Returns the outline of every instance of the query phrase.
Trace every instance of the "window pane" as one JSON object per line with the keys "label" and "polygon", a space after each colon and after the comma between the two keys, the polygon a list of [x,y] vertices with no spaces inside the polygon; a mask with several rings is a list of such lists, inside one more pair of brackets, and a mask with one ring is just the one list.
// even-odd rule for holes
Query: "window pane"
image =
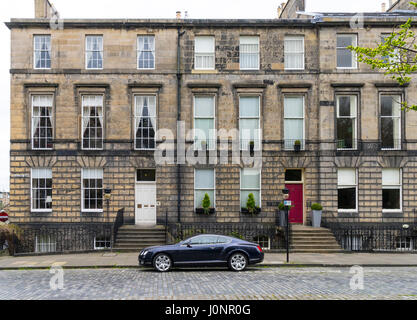
{"label": "window pane", "polygon": [[244,189],[260,189],[260,171],[257,169],[242,169],[241,172],[241,188]]}
{"label": "window pane", "polygon": [[156,170],[152,169],[141,169],[137,170],[137,181],[140,182],[152,182],[156,181]]}
{"label": "window pane", "polygon": [[394,169],[388,168],[390,169],[382,169],[382,185],[385,186],[392,186],[399,185],[401,184],[400,173],[400,169]]}
{"label": "window pane", "polygon": [[214,170],[212,169],[196,169],[195,172],[195,188],[198,189],[214,189],[215,184],[214,179]]}
{"label": "window pane", "polygon": [[354,141],[355,137],[354,132],[354,119],[343,118],[339,118],[338,120],[337,118],[337,134],[338,146],[337,146],[339,149],[344,148],[353,148],[354,146]]}
{"label": "window pane", "polygon": [[240,101],[239,106],[240,117],[259,117],[259,97],[240,97]]}
{"label": "window pane", "polygon": [[303,118],[304,116],[304,101],[303,97],[285,97],[284,100],[284,117],[287,118]]}
{"label": "window pane", "polygon": [[287,140],[302,140],[304,139],[303,135],[304,131],[304,121],[302,120],[291,120],[285,119],[284,126],[284,139]]}
{"label": "window pane", "polygon": [[196,37],[195,40],[195,52],[198,53],[214,53],[215,42],[214,37],[210,36],[204,36],[202,37]]}
{"label": "window pane", "polygon": [[341,168],[343,169],[338,169],[338,185],[341,186],[351,186],[356,185],[356,171],[355,169],[347,168]]}
{"label": "window pane", "polygon": [[400,198],[400,189],[383,189],[383,209],[394,209],[398,210],[401,209]]}
{"label": "window pane", "polygon": [[356,188],[344,188],[342,189],[338,189],[338,209],[352,209],[352,210],[356,209]]}
{"label": "window pane", "polygon": [[302,170],[286,170],[285,175],[285,181],[295,182],[299,182],[302,181]]}
{"label": "window pane", "polygon": [[353,62],[352,53],[350,50],[346,49],[337,49],[337,66],[341,68],[349,68],[353,67]]}
{"label": "window pane", "polygon": [[343,47],[347,47],[353,45],[355,45],[354,40],[355,36],[353,35],[338,35],[337,38],[337,46],[338,48]]}
{"label": "window pane", "polygon": [[208,194],[210,198],[211,207],[212,207],[216,206],[214,204],[215,199],[213,190],[196,190],[195,193],[195,207],[197,208],[201,208],[202,206],[202,202],[205,196],[205,194]]}
{"label": "window pane", "polygon": [[254,194],[255,204],[257,207],[260,207],[260,191],[256,190],[241,190],[241,208],[245,208],[247,207],[247,203],[249,196],[249,194]]}
{"label": "window pane", "polygon": [[199,96],[201,97],[195,97],[195,116],[198,117],[214,117],[214,97],[203,97]]}
{"label": "window pane", "polygon": [[401,97],[399,96],[389,96],[383,95],[385,96],[381,96],[381,115],[384,116],[395,117],[399,117],[401,112]]}

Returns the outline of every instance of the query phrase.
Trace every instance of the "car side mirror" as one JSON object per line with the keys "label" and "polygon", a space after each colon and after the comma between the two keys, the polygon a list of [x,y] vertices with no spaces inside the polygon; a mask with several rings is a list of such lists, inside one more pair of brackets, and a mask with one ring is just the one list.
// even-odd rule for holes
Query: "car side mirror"
{"label": "car side mirror", "polygon": [[186,244],[187,248],[192,248],[191,244],[189,243]]}

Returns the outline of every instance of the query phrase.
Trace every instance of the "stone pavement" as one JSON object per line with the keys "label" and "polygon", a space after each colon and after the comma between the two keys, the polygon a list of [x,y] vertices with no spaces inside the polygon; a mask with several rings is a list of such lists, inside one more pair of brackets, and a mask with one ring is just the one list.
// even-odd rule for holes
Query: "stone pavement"
{"label": "stone pavement", "polygon": [[165,273],[160,273],[148,270],[130,268],[110,269],[67,269],[54,272],[47,270],[0,270],[0,300],[16,299],[21,300],[69,300],[73,299],[84,300],[122,300],[126,299],[143,300],[249,300],[294,300],[298,299],[309,300],[383,300],[388,299],[417,300],[417,268],[401,267],[375,267],[363,268],[361,286],[352,285],[355,276],[349,268],[338,267],[332,268],[251,268],[245,272],[239,273],[222,270],[182,270]]}
{"label": "stone pavement", "polygon": [[[417,266],[417,254],[403,253],[343,253],[321,254],[310,254],[296,253],[290,254],[290,264],[286,265],[286,255],[283,253],[266,253],[264,262],[260,265],[269,266],[314,266],[321,267],[325,266],[334,267],[340,267],[357,265],[366,266]],[[65,268],[91,268],[96,267],[100,268],[123,267],[138,267],[138,253],[125,253],[95,252],[95,253],[61,255],[32,256],[14,257],[0,257],[0,270],[9,269],[36,268],[48,268],[52,265],[59,265]]]}

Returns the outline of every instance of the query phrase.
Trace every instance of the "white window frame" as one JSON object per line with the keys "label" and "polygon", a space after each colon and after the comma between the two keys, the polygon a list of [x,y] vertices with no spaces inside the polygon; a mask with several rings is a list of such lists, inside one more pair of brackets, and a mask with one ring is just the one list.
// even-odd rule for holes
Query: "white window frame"
{"label": "white window frame", "polygon": [[[381,93],[379,96],[379,108],[380,116],[379,127],[381,138],[381,150],[402,150],[402,110],[400,109],[399,115],[398,117],[392,116],[383,116],[382,113],[382,96],[399,97],[400,99],[400,103],[402,103],[403,99],[402,95],[398,93],[399,94],[391,93],[393,94],[387,93]],[[398,131],[399,129],[397,143],[394,138],[394,148],[383,148],[382,145],[382,119],[385,118],[390,118],[395,119],[399,122]],[[398,147],[396,149],[395,144],[398,143]]]}
{"label": "white window frame", "polygon": [[[240,36],[239,58],[240,68],[240,70],[259,70],[260,68],[260,43],[259,36]],[[258,62],[256,67],[246,67],[242,66],[242,60],[243,62],[242,56],[246,54],[247,55],[257,55],[257,62]],[[242,44],[242,40],[256,39],[257,44],[257,48],[256,52],[243,52],[242,50],[242,46],[245,45],[253,45],[255,44],[243,43]]]}
{"label": "white window frame", "polygon": [[[413,251],[414,249],[413,242],[413,238],[411,237],[404,237],[398,236],[395,241],[396,249],[396,251],[403,251],[401,252],[408,251]],[[401,247],[404,243],[405,244],[405,248],[401,248]],[[397,246],[400,245],[400,247]],[[399,237],[399,242],[398,240]]]}
{"label": "white window frame", "polygon": [[[337,123],[338,119],[355,119],[353,127],[354,133],[352,139],[352,148],[339,148],[337,140],[337,150],[357,150],[358,145],[357,140],[358,142],[358,120],[359,100],[358,95],[354,94],[350,94],[346,93],[348,94],[337,94],[336,97],[336,131],[337,129]],[[342,97],[355,97],[356,101],[355,117],[349,116],[340,116],[340,110],[339,105],[340,107],[339,98]],[[338,132],[336,132],[336,140]]]}
{"label": "white window frame", "polygon": [[[37,97],[47,97],[51,99],[51,104],[50,106],[41,106],[43,107],[50,107],[51,109],[51,113],[49,117],[50,118],[52,134],[51,138],[52,142],[54,138],[54,95],[50,94],[33,94],[35,95],[31,95],[31,144],[32,150],[53,150],[53,141],[51,148],[35,148],[34,143],[34,134],[36,129],[34,125],[34,118],[35,120],[34,111],[34,99]],[[39,120],[43,117],[39,116]]]}
{"label": "white window frame", "polygon": [[[306,114],[305,109],[305,97],[304,95],[290,94],[285,94],[284,97],[284,135],[285,133],[285,120],[303,120],[303,136],[301,146],[301,150],[305,150],[306,132],[306,123],[305,118]],[[285,100],[287,97],[298,98],[302,98],[303,102],[303,117],[301,118],[286,118],[285,115]],[[284,143],[285,150],[293,150],[295,146],[288,147],[286,143]],[[290,140],[298,140],[296,139],[287,139]],[[286,139],[283,140],[286,141]]]}
{"label": "white window frame", "polygon": [[107,250],[111,249],[111,239],[103,241],[99,241],[102,242],[106,242],[110,243],[110,246],[108,247],[101,247],[97,246],[97,237],[94,237],[94,250]]}
{"label": "white window frame", "polygon": [[[196,199],[196,191],[212,191],[214,195],[214,199],[209,199],[211,200],[211,204],[213,208],[216,208],[216,169],[204,168],[194,168],[194,209],[201,208],[201,204],[197,204]],[[209,188],[196,188],[196,174],[197,170],[209,170],[213,171],[213,175],[214,183],[213,189]]]}
{"label": "white window frame", "polygon": [[[197,70],[215,70],[215,64],[216,66],[215,58],[216,60],[215,49],[215,37],[213,36],[196,36],[195,38],[194,51],[194,69]],[[202,38],[212,38],[213,40],[213,51],[211,52],[197,52],[197,39],[201,39]],[[209,68],[198,67],[197,64],[197,56],[205,57],[209,57],[213,59],[213,66],[207,67]]]}
{"label": "white window frame", "polygon": [[[81,96],[81,146],[82,150],[104,150],[105,125],[104,121],[105,117],[104,96],[103,94],[102,94],[86,94]],[[92,147],[86,148],[84,146],[84,142],[87,138],[84,138],[84,133],[85,129],[84,124],[84,118],[90,118],[90,115],[84,115],[84,98],[86,97],[101,97],[101,103],[102,115],[100,121],[101,121],[102,131],[101,144],[101,148],[90,148]],[[92,139],[90,136],[88,139]],[[99,138],[95,138],[96,141]],[[91,144],[92,143],[87,144],[90,146]],[[101,107],[99,106],[94,106],[97,107]]]}
{"label": "white window frame", "polygon": [[[45,180],[49,179],[53,182],[53,176],[52,169],[50,168],[31,168],[30,188],[31,192],[30,200],[31,204],[31,212],[34,213],[49,213],[53,212],[53,208],[49,209],[48,208],[42,209],[38,209],[33,207],[33,206],[34,196],[33,198],[34,192],[33,180],[34,178],[34,171],[41,170],[46,170],[50,171],[50,178],[36,178],[39,179],[43,179]],[[52,201],[52,196],[53,186],[52,184],[51,188],[42,188],[45,190],[51,189],[51,201]],[[44,200],[46,201],[48,197]],[[51,202],[51,206],[52,206],[52,202]]]}
{"label": "white window frame", "polygon": [[[206,141],[210,142],[206,145],[206,150],[208,151],[212,151],[217,150],[217,146],[216,125],[216,95],[204,94],[195,94],[193,97],[193,129],[196,130],[196,121],[197,119],[204,120],[213,120],[214,127],[211,135],[209,130],[209,137],[206,137]],[[212,98],[213,102],[213,117],[204,117],[196,116],[196,98],[200,98],[198,97],[208,97]],[[193,134],[194,148],[195,151],[201,150],[197,144],[196,141],[196,134],[194,130]]]}
{"label": "white window frame", "polygon": [[[239,139],[240,151],[247,151],[250,149],[250,145],[248,142],[248,148],[243,147],[245,142],[242,138],[243,131],[242,130],[241,120],[253,119],[257,119],[258,121],[258,138],[254,137],[254,150],[258,151],[261,150],[262,137],[261,136],[261,95],[253,94],[252,95],[248,94],[240,95],[239,96]],[[253,116],[246,117],[242,117],[241,114],[241,99],[244,98],[258,98],[258,117],[251,117]]]}
{"label": "white window frame", "polygon": [[[158,98],[156,94],[136,94],[132,97],[134,97],[134,144],[134,150],[142,151],[151,150],[156,150],[157,148],[156,141],[157,143],[157,133],[156,135],[158,128]],[[137,97],[145,97],[149,98],[151,97],[155,98],[155,115],[154,117],[148,116],[147,118],[151,121],[153,121],[149,119],[154,118],[155,124],[155,129],[154,127],[155,134],[154,141],[155,147],[153,148],[137,148],[137,142],[138,140],[136,134],[137,134],[138,124],[142,118],[142,115],[141,117],[137,116],[136,109],[137,111]]]}
{"label": "white window frame", "polygon": [[347,33],[338,33],[336,36],[336,65],[337,69],[344,70],[351,70],[358,69],[358,64],[357,55],[355,52],[351,51],[352,62],[352,66],[350,67],[339,67],[338,64],[338,53],[339,49],[344,49],[348,50],[347,47],[338,47],[337,44],[337,37],[342,36],[350,36],[355,39],[354,40],[352,44],[352,46],[357,46],[358,44],[358,36],[357,34]]}
{"label": "white window frame", "polygon": [[[103,213],[104,211],[104,189],[103,185],[104,179],[104,170],[101,168],[82,168],[81,173],[81,211],[87,213]],[[84,192],[86,188],[84,188],[84,180],[85,170],[100,170],[102,183],[102,191],[103,195],[102,204],[103,208],[101,209],[85,209],[84,205],[85,207],[84,199],[85,201]],[[100,179],[101,178],[96,178],[96,180]]]}
{"label": "white window frame", "polygon": [[399,200],[400,204],[400,208],[398,209],[383,209],[382,211],[385,213],[391,212],[394,213],[402,213],[403,211],[403,170],[400,168],[383,168],[384,171],[384,169],[391,170],[398,170],[399,178],[399,184],[397,185],[386,185],[382,184],[382,188],[383,190],[385,189],[400,190],[400,198]]}
{"label": "white window frame", "polygon": [[359,183],[358,179],[359,177],[357,168],[338,168],[337,171],[337,175],[339,172],[339,170],[344,170],[348,169],[353,171],[354,169],[355,173],[355,180],[356,184],[354,185],[339,185],[339,180],[337,183],[337,189],[351,188],[355,187],[356,191],[355,193],[356,201],[356,208],[354,209],[339,209],[338,207],[338,212],[343,213],[345,212],[350,213],[357,213],[358,211],[358,206],[359,202],[358,195],[359,195],[358,188]]}
{"label": "white window frame", "polygon": [[[40,34],[36,34],[38,35],[34,35],[33,40],[33,66],[35,70],[50,70],[52,67],[52,39],[51,35],[47,34],[44,35]],[[36,49],[36,38],[40,37],[38,38],[42,37],[44,38],[48,37],[49,39],[50,48],[49,52],[50,62],[50,67],[44,67],[46,68],[39,67],[41,68],[36,67],[36,61],[37,63],[36,56],[37,52],[41,52],[45,51],[41,49],[39,50]]]}
{"label": "white window frame", "polygon": [[[156,48],[155,50],[156,45],[155,40],[155,36],[153,35],[138,35],[137,40],[137,69],[140,70],[155,70],[156,66],[156,54],[155,56]],[[153,38],[153,46],[152,50],[144,51],[142,52],[151,52],[153,55],[153,67],[143,68],[140,67],[140,55],[142,51],[141,52],[139,44],[140,42],[140,38]]]}
{"label": "white window frame", "polygon": [[[241,168],[240,171],[240,198],[239,202],[241,207],[242,201],[242,191],[259,191],[259,202],[258,207],[261,208],[262,208],[262,169],[245,168]],[[242,188],[242,178],[243,172],[246,170],[251,170],[255,171],[256,169],[259,173],[259,189],[247,188]]]}
{"label": "white window frame", "polygon": [[[286,36],[284,39],[284,70],[305,70],[305,40],[304,36]],[[286,60],[287,55],[291,55],[289,54],[302,54],[302,67],[298,68],[290,67],[287,68],[286,66],[287,58]],[[294,52],[288,51],[288,49],[286,45],[286,41],[299,41],[302,40],[303,51],[301,52]]]}
{"label": "white window frame", "polygon": [[[86,35],[85,40],[85,69],[88,70],[103,70],[104,68],[104,39],[103,35]],[[101,43],[101,47],[99,51],[100,53],[101,51],[102,67],[100,68],[89,68],[88,65],[89,60],[88,59],[88,53],[91,52],[95,52],[92,50],[88,50],[88,39],[93,37],[99,37],[102,39]]]}

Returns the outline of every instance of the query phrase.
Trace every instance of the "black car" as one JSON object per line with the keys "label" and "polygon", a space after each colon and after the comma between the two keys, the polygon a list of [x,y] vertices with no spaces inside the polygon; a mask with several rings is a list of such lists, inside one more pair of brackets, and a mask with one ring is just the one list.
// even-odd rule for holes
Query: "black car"
{"label": "black car", "polygon": [[232,237],[217,235],[198,235],[185,240],[173,245],[150,247],[141,251],[138,258],[140,266],[153,266],[157,271],[166,272],[174,267],[189,266],[228,266],[230,270],[237,271],[243,271],[247,266],[263,262],[264,256],[260,245]]}

